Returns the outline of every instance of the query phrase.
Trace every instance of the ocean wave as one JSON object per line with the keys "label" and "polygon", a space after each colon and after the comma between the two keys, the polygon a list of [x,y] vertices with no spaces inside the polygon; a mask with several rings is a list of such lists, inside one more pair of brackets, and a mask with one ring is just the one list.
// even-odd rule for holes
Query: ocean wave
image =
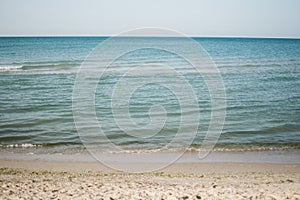
{"label": "ocean wave", "polygon": [[[212,152],[241,152],[258,151],[256,152],[263,151],[280,151],[299,150],[300,148],[300,143],[290,144],[286,143],[286,144],[263,143],[259,144],[254,144],[250,143],[248,144],[241,144],[229,143],[227,144],[218,144],[213,148]],[[188,147],[168,147],[164,146],[158,147],[152,147],[146,146],[138,148],[126,148],[117,150],[101,149],[97,147],[89,149],[95,152],[99,152],[115,154],[138,154],[161,153],[183,152],[192,153],[196,153],[205,151],[205,149],[201,147],[201,144],[194,144]],[[49,153],[53,152],[57,153],[58,152],[76,152],[85,150],[89,150],[82,145],[78,144],[74,145],[60,144],[59,145],[53,144],[52,145],[38,144],[22,143],[24,144],[0,144],[0,149],[16,149],[16,151],[24,149],[35,149],[38,151],[44,151]]]}
{"label": "ocean wave", "polygon": [[55,63],[53,64],[34,65],[23,65],[22,68],[24,70],[33,70],[46,69],[50,70],[67,69],[73,67],[79,66],[78,64],[72,63]]}
{"label": "ocean wave", "polygon": [[[293,144],[289,143],[280,144],[276,143],[256,143],[258,144],[252,143],[239,144],[233,143],[228,143],[224,144],[218,144],[214,147],[213,152],[237,152],[256,151],[283,151],[296,149],[300,149],[300,144],[298,143]],[[201,148],[201,145],[192,145],[192,146],[185,149],[185,151],[190,152],[200,152],[205,150]]]}
{"label": "ocean wave", "polygon": [[4,145],[6,144],[1,144],[0,147],[3,148],[33,148],[42,147],[42,145],[37,144],[33,144],[26,143],[22,144],[8,144]]}
{"label": "ocean wave", "polygon": [[21,65],[3,65],[5,66],[0,66],[0,72],[15,71],[23,70],[22,69],[23,66]]}
{"label": "ocean wave", "polygon": [[[214,152],[239,152],[260,151],[282,151],[295,150],[300,149],[300,144],[290,145],[292,144],[276,145],[278,144],[270,145],[263,145],[265,144],[257,145],[250,144],[246,145],[241,145],[231,144],[233,145],[228,145],[224,146],[222,145],[218,145],[211,151]],[[205,149],[201,148],[201,145],[194,145],[192,146],[183,148],[179,148],[173,147],[167,148],[161,147],[163,148],[143,149],[128,149],[113,151],[109,151],[106,153],[117,154],[137,154],[162,153],[183,152],[192,153],[196,153],[205,151]]]}
{"label": "ocean wave", "polygon": [[61,147],[62,148],[76,147],[81,146],[83,147],[82,143],[78,142],[66,142],[48,143],[39,143],[35,144],[33,143],[29,143],[23,142],[25,143],[6,144],[0,144],[0,149],[3,148],[14,148],[18,149],[29,148],[45,148],[45,149]]}
{"label": "ocean wave", "polygon": [[14,74],[53,74],[70,73],[74,73],[74,71],[78,71],[77,70],[80,65],[80,61],[55,61],[51,62],[34,62],[14,63],[6,65],[0,65],[0,73],[2,73],[7,74],[5,73]]}
{"label": "ocean wave", "polygon": [[244,135],[249,134],[247,135],[253,134],[258,135],[273,134],[277,133],[294,132],[298,132],[299,128],[300,128],[299,125],[295,124],[281,124],[276,126],[263,129],[258,130],[240,131],[230,131],[222,133],[222,135]]}

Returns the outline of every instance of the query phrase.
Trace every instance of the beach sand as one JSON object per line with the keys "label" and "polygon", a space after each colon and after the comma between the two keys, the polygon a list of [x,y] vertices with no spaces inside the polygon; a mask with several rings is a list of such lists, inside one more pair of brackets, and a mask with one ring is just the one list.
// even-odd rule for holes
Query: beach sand
{"label": "beach sand", "polygon": [[[95,162],[57,162],[14,160],[0,160],[0,199],[106,199],[110,200],[115,199],[300,199],[300,164],[282,164],[250,163],[176,163],[168,167],[157,172],[138,174],[119,172],[115,171]],[[143,167],[143,165],[149,165],[149,163],[126,163],[129,165]]]}

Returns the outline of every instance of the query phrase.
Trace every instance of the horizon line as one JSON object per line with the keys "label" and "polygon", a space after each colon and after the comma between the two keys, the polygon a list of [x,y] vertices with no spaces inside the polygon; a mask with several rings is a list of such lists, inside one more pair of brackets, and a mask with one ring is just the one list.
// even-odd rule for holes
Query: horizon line
{"label": "horizon line", "polygon": [[[113,37],[184,37],[186,36],[184,36],[160,35],[130,35],[126,36],[110,35],[0,35],[0,37],[108,37],[106,38]],[[186,37],[196,38],[232,38],[251,39],[300,39],[300,37],[287,37],[277,36],[273,37],[267,36],[226,36],[218,35],[214,36],[210,35],[187,35]]]}

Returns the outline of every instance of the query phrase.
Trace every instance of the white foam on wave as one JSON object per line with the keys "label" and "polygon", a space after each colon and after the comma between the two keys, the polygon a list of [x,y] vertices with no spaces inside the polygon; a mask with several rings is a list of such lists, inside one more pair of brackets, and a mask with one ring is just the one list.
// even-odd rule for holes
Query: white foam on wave
{"label": "white foam on wave", "polygon": [[49,68],[50,69],[39,68],[33,69],[35,68],[29,69],[25,69],[27,68],[21,65],[6,65],[8,66],[3,65],[1,66],[0,64],[0,73],[6,74],[21,75],[29,75],[27,74],[34,75],[45,75],[45,74],[49,75],[68,74],[76,74],[78,69],[76,68],[69,70],[60,70],[54,69],[56,70]]}
{"label": "white foam on wave", "polygon": [[22,67],[24,66],[20,65],[14,65],[8,66],[10,65],[6,66],[0,66],[0,72],[11,71],[17,71],[22,70]]}
{"label": "white foam on wave", "polygon": [[[291,146],[287,145],[277,146],[254,146],[246,145],[244,146],[236,146],[220,147],[216,147],[211,151],[214,152],[248,152],[267,151],[279,151],[298,150],[300,146]],[[182,147],[184,148],[178,147],[169,148],[161,147],[163,148],[145,149],[137,149],[113,151],[109,151],[106,153],[117,154],[134,154],[163,153],[181,152],[194,153],[198,153],[206,150],[202,148],[200,146],[198,147]]]}
{"label": "white foam on wave", "polygon": [[0,145],[1,147],[10,148],[33,148],[41,146],[42,145],[33,144],[26,143],[22,144],[14,144],[4,145]]}

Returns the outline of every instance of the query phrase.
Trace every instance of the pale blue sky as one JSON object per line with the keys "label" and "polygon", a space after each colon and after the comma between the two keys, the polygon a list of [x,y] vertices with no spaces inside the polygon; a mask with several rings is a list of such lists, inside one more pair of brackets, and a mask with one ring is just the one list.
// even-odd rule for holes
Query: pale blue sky
{"label": "pale blue sky", "polygon": [[182,0],[180,1],[172,0],[62,0],[0,0],[0,35],[114,35],[120,32],[130,29],[146,27],[157,27],[173,29],[188,35],[197,36],[229,36],[252,37],[293,37],[300,38],[300,0]]}

